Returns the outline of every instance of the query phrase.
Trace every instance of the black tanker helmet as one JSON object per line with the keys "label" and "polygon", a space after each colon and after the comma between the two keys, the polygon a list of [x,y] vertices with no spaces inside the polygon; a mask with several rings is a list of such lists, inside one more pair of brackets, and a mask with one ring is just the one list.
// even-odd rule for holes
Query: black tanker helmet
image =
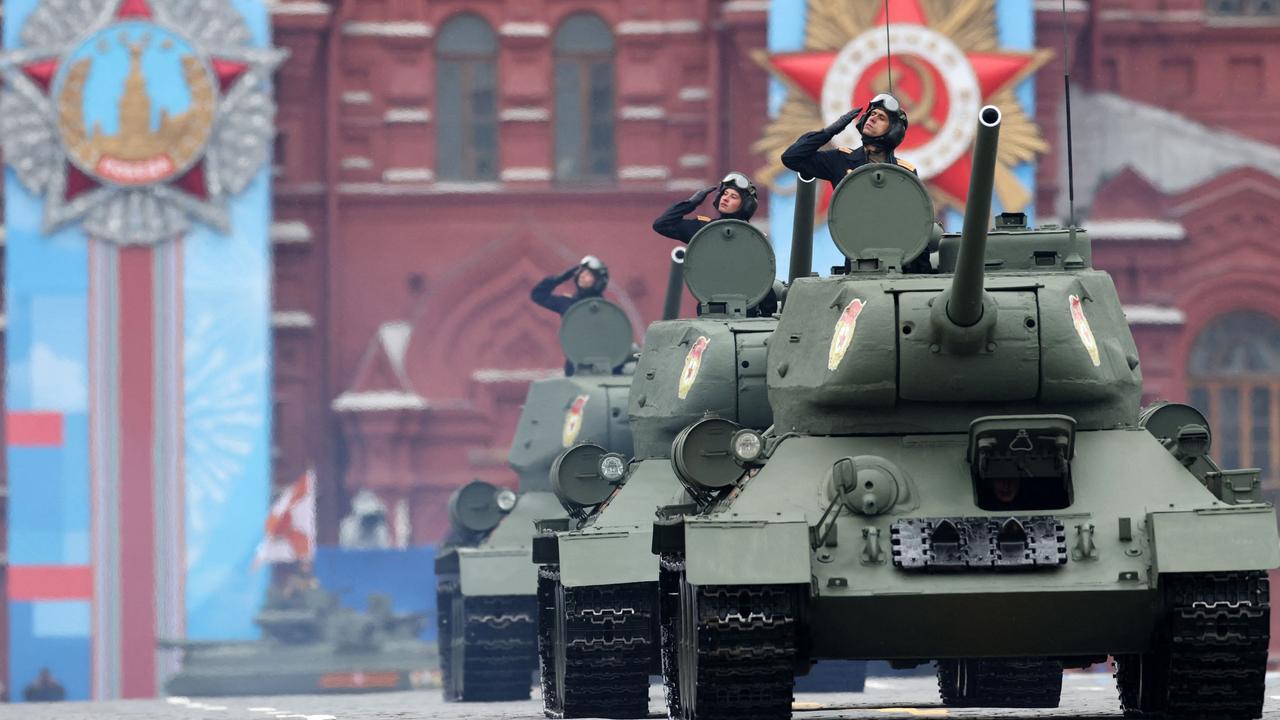
{"label": "black tanker helmet", "polygon": [[[902,141],[908,128],[908,119],[905,111],[895,97],[886,93],[882,93],[875,96],[868,104],[866,111],[861,115],[857,122],[856,127],[860,134],[864,146],[878,147],[885,151],[894,151]],[[863,131],[865,123],[871,111],[877,108],[883,109],[889,119],[889,129],[882,135],[878,137],[868,137]]]}
{"label": "black tanker helmet", "polygon": [[609,273],[607,266],[597,257],[593,255],[588,255],[583,257],[579,263],[579,273],[587,269],[595,275],[596,283],[590,288],[585,288],[578,287],[577,292],[579,296],[594,295],[602,295],[608,283]]}
{"label": "black tanker helmet", "polygon": [[756,188],[747,176],[740,172],[734,171],[727,174],[721,181],[715,195],[715,207],[718,208],[722,195],[726,189],[733,188],[740,194],[742,201],[740,209],[732,213],[723,213],[720,217],[744,220],[749,220],[754,214],[758,207],[758,200]]}

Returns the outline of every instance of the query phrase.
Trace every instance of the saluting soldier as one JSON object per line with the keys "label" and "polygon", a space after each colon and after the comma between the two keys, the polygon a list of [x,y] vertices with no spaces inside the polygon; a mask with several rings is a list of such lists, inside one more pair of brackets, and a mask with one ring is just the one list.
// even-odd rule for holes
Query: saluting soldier
{"label": "saluting soldier", "polygon": [[686,243],[705,225],[714,219],[705,215],[698,215],[692,218],[684,217],[694,212],[710,194],[717,192],[714,203],[720,219],[731,219],[750,220],[758,206],[757,190],[745,174],[738,172],[729,172],[719,184],[697,191],[687,200],[677,202],[654,221],[653,226],[654,231],[667,237]]}
{"label": "saluting soldier", "polygon": [[[872,99],[864,115],[861,108],[854,108],[825,128],[802,135],[783,153],[781,160],[786,167],[805,177],[828,180],[834,188],[849,172],[868,163],[885,163],[896,164],[914,172],[914,165],[895,157],[895,150],[902,141],[908,128],[907,115],[896,98],[883,92]],[[858,148],[840,147],[833,150],[820,150],[841,132],[856,119],[863,146]]]}
{"label": "saluting soldier", "polygon": [[[574,303],[586,298],[602,296],[608,282],[608,268],[595,255],[587,255],[577,264],[559,275],[548,276],[535,285],[531,292],[531,301],[562,316]],[[553,294],[556,288],[571,279],[575,282],[572,296]]]}

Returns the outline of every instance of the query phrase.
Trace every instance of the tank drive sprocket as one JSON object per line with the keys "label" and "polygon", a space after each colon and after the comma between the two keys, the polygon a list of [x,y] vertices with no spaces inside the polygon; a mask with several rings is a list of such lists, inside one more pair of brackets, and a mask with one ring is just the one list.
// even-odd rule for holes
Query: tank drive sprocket
{"label": "tank drive sprocket", "polygon": [[790,719],[800,634],[801,588],[783,585],[693,586],[682,578],[680,600],[683,610],[678,635],[681,709],[684,720],[781,720]]}
{"label": "tank drive sprocket", "polygon": [[654,605],[656,596],[656,583],[637,583],[597,586],[565,587],[557,583],[558,611],[555,618],[555,646],[564,656],[555,658],[557,683],[553,697],[557,705],[546,704],[549,714],[561,717],[643,718],[648,716],[649,675],[654,663],[656,616]]}
{"label": "tank drive sprocket", "polygon": [[1054,708],[1060,704],[1063,669],[1059,662],[1042,658],[984,659],[949,659],[937,661],[937,675],[940,695],[944,705],[951,707]]}
{"label": "tank drive sprocket", "polygon": [[[442,632],[440,639],[446,699],[468,701],[498,701],[528,699],[531,693],[532,670],[537,666],[535,615],[536,599],[524,596],[497,596],[463,597],[456,587],[444,588],[447,583],[441,583],[442,602],[440,608],[449,608],[450,618],[439,623]],[[454,657],[451,646],[460,631],[465,641],[465,650],[461,659]]]}
{"label": "tank drive sprocket", "polygon": [[1116,657],[1116,681],[1126,718],[1209,718],[1231,720],[1261,717],[1264,698],[1270,612],[1268,576],[1260,572],[1174,574],[1160,578],[1164,586],[1164,617],[1151,651],[1140,655],[1125,655]]}

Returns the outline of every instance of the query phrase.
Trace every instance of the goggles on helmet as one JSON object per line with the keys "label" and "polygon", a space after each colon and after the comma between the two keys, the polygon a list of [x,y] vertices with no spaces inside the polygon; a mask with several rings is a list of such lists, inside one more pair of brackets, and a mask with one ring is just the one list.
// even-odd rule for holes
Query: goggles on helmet
{"label": "goggles on helmet", "polygon": [[583,257],[579,264],[582,266],[594,271],[599,271],[603,268],[603,264],[595,255],[589,255]]}
{"label": "goggles on helmet", "polygon": [[878,104],[887,112],[892,113],[900,112],[901,106],[898,100],[892,95],[885,93],[880,93],[873,98],[868,105],[869,108]]}
{"label": "goggles on helmet", "polygon": [[743,174],[738,172],[731,172],[722,179],[721,185],[728,187],[734,187],[741,191],[747,191],[751,186],[750,180]]}

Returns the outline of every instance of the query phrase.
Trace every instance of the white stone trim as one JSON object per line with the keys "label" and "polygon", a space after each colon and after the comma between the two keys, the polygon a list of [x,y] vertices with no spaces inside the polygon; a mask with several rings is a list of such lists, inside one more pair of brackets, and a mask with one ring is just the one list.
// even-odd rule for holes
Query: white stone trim
{"label": "white stone trim", "polygon": [[350,36],[398,38],[431,38],[434,34],[434,27],[428,23],[413,21],[349,21],[342,27],[342,34]]}
{"label": "white stone trim", "polygon": [[370,169],[374,166],[372,159],[364,156],[349,156],[341,159],[340,166],[343,169]]}
{"label": "white stone trim", "polygon": [[389,108],[384,114],[384,123],[389,124],[425,124],[430,122],[432,118],[432,114],[430,110],[426,108],[403,107]]}
{"label": "white stone trim", "polygon": [[620,35],[628,36],[696,33],[702,31],[702,22],[692,19],[681,19],[669,21],[647,20],[629,20],[621,22],[616,26],[615,31]]}
{"label": "white stone trim", "polygon": [[731,0],[722,6],[722,12],[726,14],[741,13],[764,12],[768,12],[771,4],[770,0]]}
{"label": "white stone trim", "polygon": [[[1055,12],[1061,13],[1063,8],[1062,0],[1035,0],[1034,9],[1038,12],[1050,13]],[[1066,0],[1065,6],[1068,13],[1088,12],[1089,8],[1089,3],[1085,0]]]}
{"label": "white stone trim", "polygon": [[666,185],[666,189],[673,192],[693,191],[705,189],[709,185],[705,180],[694,178],[681,178],[668,181]]}
{"label": "white stone trim", "polygon": [[301,311],[285,310],[287,311],[273,311],[271,319],[272,327],[276,329],[309,329],[315,327],[315,321],[313,317],[309,312]]}
{"label": "white stone trim", "polygon": [[687,154],[680,157],[678,161],[681,168],[703,168],[709,166],[710,160],[709,155],[701,154]]}
{"label": "white stone trim", "polygon": [[700,87],[692,86],[679,89],[678,95],[679,100],[689,102],[706,101],[710,96],[710,90],[706,87]]}
{"label": "white stone trim", "polygon": [[270,15],[287,16],[328,16],[331,12],[331,8],[327,3],[311,1],[303,2],[269,2],[267,6]]}
{"label": "white stone trim", "polygon": [[384,171],[382,176],[384,181],[390,183],[417,182],[432,182],[435,178],[433,169],[422,167],[400,167],[398,168],[389,168]]}
{"label": "white stone trim", "polygon": [[655,105],[628,105],[622,107],[619,112],[619,118],[623,120],[658,120],[666,118],[666,112],[663,107]]}
{"label": "white stone trim", "polygon": [[5,332],[7,329],[7,314],[0,314],[0,332]]}
{"label": "white stone trim", "polygon": [[471,377],[473,381],[481,383],[517,382],[530,382],[563,376],[563,368],[515,369],[511,370],[492,368],[481,368],[473,371]]}
{"label": "white stone trim", "polygon": [[1174,22],[1203,22],[1206,18],[1205,12],[1198,10],[1158,10],[1154,11],[1122,9],[1109,9],[1098,12],[1100,19],[1104,21]]}
{"label": "white stone trim", "polygon": [[355,90],[351,91],[344,91],[341,95],[341,103],[348,105],[366,105],[371,103],[373,99],[371,92],[360,90]]}
{"label": "white stone trim", "polygon": [[1122,309],[1129,325],[1184,325],[1186,319],[1183,311],[1175,307],[1144,304],[1124,305]]}
{"label": "white stone trim", "polygon": [[550,36],[550,28],[548,24],[540,22],[505,22],[499,28],[499,34],[506,37],[525,37],[544,38]]}
{"label": "white stone trim", "polygon": [[517,106],[506,108],[500,111],[499,116],[500,121],[507,122],[540,122],[549,121],[551,117],[551,111],[544,107],[530,106]]}
{"label": "white stone trim", "polygon": [[1151,219],[1117,219],[1115,220],[1101,220],[1084,223],[1084,228],[1090,237],[1096,240],[1113,241],[1151,240],[1160,241],[1179,241],[1186,238],[1186,229],[1180,222]]}
{"label": "white stone trim", "polygon": [[313,235],[311,229],[303,220],[284,220],[271,223],[269,236],[273,244],[301,244],[311,242]]}
{"label": "white stone trim", "polygon": [[0,247],[2,247],[6,244],[7,232],[6,228],[3,223],[0,223]]}
{"label": "white stone trim", "polygon": [[665,166],[623,166],[618,169],[618,177],[623,180],[665,180],[669,178],[670,174],[669,168]]}
{"label": "white stone trim", "polygon": [[505,168],[500,172],[500,177],[503,182],[533,182],[548,181],[552,179],[552,170],[547,167],[513,167],[509,168]]}
{"label": "white stone trim", "polygon": [[461,194],[484,194],[500,192],[503,188],[502,183],[490,181],[440,181],[428,184],[417,183],[355,182],[339,183],[338,192],[343,195],[392,197],[401,196],[415,196]]}
{"label": "white stone trim", "polygon": [[369,412],[403,410],[425,410],[428,406],[426,399],[416,393],[397,390],[386,390],[382,391],[344,392],[332,402],[331,408],[337,412]]}

